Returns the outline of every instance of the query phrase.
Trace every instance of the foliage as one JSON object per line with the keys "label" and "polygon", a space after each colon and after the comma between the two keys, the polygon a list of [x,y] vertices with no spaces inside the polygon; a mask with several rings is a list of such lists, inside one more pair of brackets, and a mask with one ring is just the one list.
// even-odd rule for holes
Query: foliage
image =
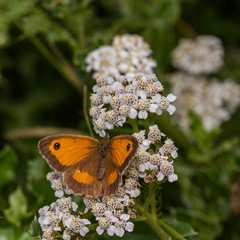
{"label": "foliage", "polygon": [[[114,36],[126,33],[140,34],[150,46],[158,65],[155,72],[159,79],[170,88],[165,75],[172,70],[170,62],[171,52],[180,38],[197,36],[195,34],[210,34],[218,36],[223,42],[226,52],[226,63],[218,75],[223,78],[232,78],[239,82],[240,76],[239,47],[240,35],[238,23],[240,19],[237,10],[240,6],[238,1],[204,1],[152,0],[144,1],[134,0],[130,1],[78,0],[20,0],[1,0],[0,5],[0,101],[1,126],[0,179],[1,200],[0,213],[0,240],[18,239],[25,240],[39,237],[41,233],[36,218],[39,208],[54,201],[55,197],[45,176],[50,169],[38,153],[37,142],[43,136],[63,132],[68,128],[77,130],[84,134],[89,134],[87,124],[84,118],[84,111],[89,107],[83,105],[83,97],[89,105],[88,99],[82,88],[86,84],[90,93],[94,82],[90,74],[85,72],[85,56],[92,50],[104,44],[110,44]],[[231,186],[239,180],[240,164],[239,120],[240,114],[239,108],[229,121],[210,133],[205,132],[197,116],[190,112],[191,126],[190,138],[186,137],[178,126],[170,123],[168,115],[164,115],[156,121],[161,128],[175,143],[179,150],[179,158],[175,162],[175,169],[180,179],[174,184],[165,183],[162,188],[157,184],[149,188],[142,183],[144,195],[139,199],[137,207],[140,217],[135,223],[134,232],[124,235],[123,239],[159,239],[156,230],[160,225],[164,232],[162,236],[180,239],[238,239],[239,219],[239,209],[232,208]],[[86,239],[106,239],[110,236],[98,237],[93,228]],[[127,127],[120,132],[129,132]]]}

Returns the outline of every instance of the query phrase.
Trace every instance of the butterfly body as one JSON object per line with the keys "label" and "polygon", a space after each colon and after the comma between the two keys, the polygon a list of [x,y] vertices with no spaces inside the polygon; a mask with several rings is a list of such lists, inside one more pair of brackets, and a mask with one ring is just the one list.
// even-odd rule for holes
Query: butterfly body
{"label": "butterfly body", "polygon": [[133,136],[127,135],[123,135],[117,136],[111,139],[107,137],[100,142],[99,140],[87,136],[68,134],[60,134],[62,135],[48,136],[39,141],[39,151],[47,161],[52,168],[64,174],[64,181],[70,190],[77,195],[83,195],[98,196],[102,195],[106,196],[115,193],[122,180],[122,174],[136,153],[138,146],[138,142]]}

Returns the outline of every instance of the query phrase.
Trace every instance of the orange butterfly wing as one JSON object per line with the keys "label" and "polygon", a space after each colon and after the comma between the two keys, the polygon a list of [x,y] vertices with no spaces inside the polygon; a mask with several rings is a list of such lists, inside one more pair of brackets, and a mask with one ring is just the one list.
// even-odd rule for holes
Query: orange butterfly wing
{"label": "orange butterfly wing", "polygon": [[110,195],[116,192],[117,188],[121,184],[122,180],[122,175],[124,171],[130,163],[131,159],[132,160],[136,153],[138,146],[138,142],[136,138],[132,136],[128,135],[121,135],[113,138],[109,141],[110,149],[110,151],[106,159],[106,169],[104,183],[103,188],[104,196]]}
{"label": "orange butterfly wing", "polygon": [[97,150],[99,144],[99,140],[86,136],[77,135],[71,134],[60,134],[62,135],[57,135],[46,137],[40,140],[38,146],[39,150],[42,155],[47,161],[52,168],[60,172],[64,172],[65,171],[72,166],[92,154]]}
{"label": "orange butterfly wing", "polygon": [[124,173],[123,172],[129,164],[131,160],[134,156],[136,153],[138,146],[138,142],[136,138],[132,136],[128,135],[120,135],[115,137],[110,140],[110,144],[112,159],[113,163],[116,165],[118,169],[120,174]]}
{"label": "orange butterfly wing", "polygon": [[98,179],[98,167],[102,159],[102,157],[98,150],[93,154],[92,154],[81,161],[77,163],[66,171],[65,173],[64,171],[64,180],[70,190],[76,195],[83,195],[98,196],[102,195],[103,183],[101,182],[103,181]]}

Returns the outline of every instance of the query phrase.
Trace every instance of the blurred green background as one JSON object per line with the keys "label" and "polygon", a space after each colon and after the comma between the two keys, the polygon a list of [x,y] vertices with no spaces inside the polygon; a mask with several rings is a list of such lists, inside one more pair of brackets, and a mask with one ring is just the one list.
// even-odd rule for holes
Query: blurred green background
{"label": "blurred green background", "polygon": [[[171,88],[164,75],[174,70],[171,65],[171,52],[181,38],[190,38],[202,34],[215,35],[222,40],[225,51],[225,64],[217,75],[221,79],[229,78],[240,83],[240,2],[236,0],[187,0],[183,1],[173,0],[44,0],[0,0],[0,129],[1,133],[0,144],[0,240],[31,239],[39,235],[39,228],[36,219],[38,209],[55,201],[54,193],[45,177],[46,173],[50,170],[46,163],[38,153],[37,144],[41,137],[71,129],[77,130],[84,134],[89,134],[83,112],[83,98],[88,99],[83,93],[83,86],[87,85],[89,94],[94,83],[90,73],[85,72],[85,56],[91,51],[104,44],[110,45],[114,36],[129,33],[142,35],[153,51],[152,57],[157,61],[158,66],[154,71],[169,92]],[[240,239],[240,217],[240,146],[239,142],[240,128],[240,110],[239,107],[233,118],[211,133],[205,133],[196,116],[192,116],[191,142],[184,136],[179,127],[170,123],[169,116],[163,115],[159,122],[160,129],[172,138],[179,150],[179,157],[175,162],[175,170],[179,177],[179,182],[164,184],[158,199],[161,209],[162,219],[180,234],[188,239]],[[126,235],[122,239],[158,239],[151,227],[141,222],[136,222],[134,232]],[[92,230],[86,239],[96,239],[96,234]],[[101,239],[109,238],[104,235]]]}

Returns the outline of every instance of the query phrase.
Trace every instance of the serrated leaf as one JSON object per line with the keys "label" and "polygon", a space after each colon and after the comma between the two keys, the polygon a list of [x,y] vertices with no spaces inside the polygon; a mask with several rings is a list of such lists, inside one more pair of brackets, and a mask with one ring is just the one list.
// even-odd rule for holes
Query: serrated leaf
{"label": "serrated leaf", "polygon": [[14,180],[16,176],[15,172],[15,168],[18,161],[18,158],[16,154],[13,149],[9,146],[7,144],[2,151],[1,149],[0,156],[1,167],[0,170],[0,189],[6,184]]}
{"label": "serrated leaf", "polygon": [[4,214],[8,222],[9,222],[19,227],[21,226],[21,221],[26,218],[30,216],[27,211],[27,201],[25,196],[20,188],[17,188],[9,197],[9,203],[10,207],[4,211]]}

